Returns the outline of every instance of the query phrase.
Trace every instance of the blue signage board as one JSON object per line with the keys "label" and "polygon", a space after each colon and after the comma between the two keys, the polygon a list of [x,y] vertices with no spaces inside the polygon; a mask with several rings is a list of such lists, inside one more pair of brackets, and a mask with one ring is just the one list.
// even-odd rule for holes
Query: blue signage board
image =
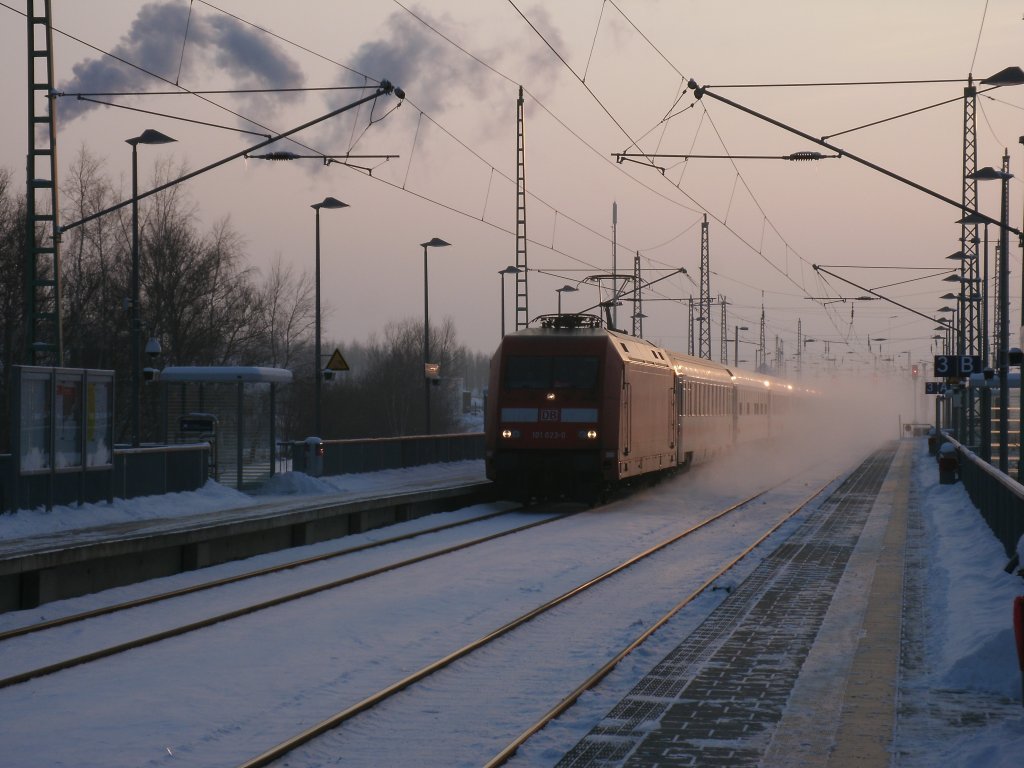
{"label": "blue signage board", "polygon": [[974,373],[981,373],[983,369],[980,355],[935,355],[934,360],[934,375],[945,378],[960,378],[967,377]]}

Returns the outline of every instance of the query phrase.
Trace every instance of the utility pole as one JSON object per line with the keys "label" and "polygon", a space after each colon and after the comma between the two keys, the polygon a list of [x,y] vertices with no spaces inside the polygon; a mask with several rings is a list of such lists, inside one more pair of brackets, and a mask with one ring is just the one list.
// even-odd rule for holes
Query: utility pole
{"label": "utility pole", "polygon": [[528,326],[529,320],[527,278],[528,274],[526,221],[525,162],[524,127],[524,104],[523,89],[520,85],[517,103],[517,196],[516,265],[516,330],[522,330]]}
{"label": "utility pole", "polygon": [[760,329],[759,346],[758,353],[759,361],[756,366],[759,368],[766,363],[766,357],[765,312],[763,303],[762,302],[761,312]]}
{"label": "utility pole", "polygon": [[617,316],[617,309],[619,292],[617,278],[617,202],[613,201],[612,210],[612,230],[613,234],[612,243],[613,247],[612,254],[613,267],[612,272],[612,299],[611,312],[612,324],[614,328],[618,329]]}
{"label": "utility pole", "polygon": [[720,360],[723,364],[728,364],[727,333],[727,304],[725,296],[719,294],[718,299],[721,309]]}
{"label": "utility pole", "polygon": [[61,287],[58,165],[51,4],[50,0],[27,0],[28,50],[27,76],[29,93],[26,233],[24,281],[24,306],[27,322],[24,360],[31,365],[61,366],[63,362],[61,303]]}
{"label": "utility pole", "polygon": [[688,353],[691,357],[695,355],[694,315],[693,298],[691,294],[688,299]]}
{"label": "utility pole", "polygon": [[632,334],[634,337],[643,338],[643,325],[642,320],[644,316],[642,309],[641,275],[640,256],[639,250],[634,257],[634,273],[633,277],[634,287],[632,325]]}
{"label": "utility pole", "polygon": [[707,217],[706,213],[703,218],[701,230],[700,290],[699,327],[699,357],[710,360],[712,358],[711,351],[711,327],[710,270],[709,235]]}

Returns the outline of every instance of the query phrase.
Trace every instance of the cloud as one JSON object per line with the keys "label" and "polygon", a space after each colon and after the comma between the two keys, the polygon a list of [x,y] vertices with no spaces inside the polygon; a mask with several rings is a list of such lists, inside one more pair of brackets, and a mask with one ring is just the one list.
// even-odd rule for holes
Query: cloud
{"label": "cloud", "polygon": [[[242,88],[301,87],[304,75],[298,65],[261,32],[228,16],[189,14],[189,8],[180,2],[148,2],[139,11],[128,32],[111,52],[116,58],[103,56],[75,64],[71,80],[60,84],[58,90],[68,93],[88,93],[151,89],[161,83],[146,72],[151,72],[171,82],[177,81],[179,64],[182,68],[182,80],[201,79],[209,70],[228,74],[236,86]],[[69,99],[60,103],[60,118],[66,122],[81,116],[97,105],[88,102]],[[139,69],[116,59],[136,65]]]}

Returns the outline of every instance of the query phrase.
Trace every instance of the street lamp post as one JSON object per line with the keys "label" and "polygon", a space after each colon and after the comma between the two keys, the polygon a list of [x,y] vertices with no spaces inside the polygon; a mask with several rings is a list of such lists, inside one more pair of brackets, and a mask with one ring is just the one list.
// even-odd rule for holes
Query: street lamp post
{"label": "street lamp post", "polygon": [[314,429],[315,436],[322,437],[322,411],[321,406],[322,384],[321,325],[321,293],[320,270],[320,208],[337,209],[348,207],[347,204],[328,195],[322,202],[310,205],[315,211],[315,359],[313,371],[315,380]]}
{"label": "street lamp post", "polygon": [[431,380],[427,373],[427,367],[430,355],[429,342],[429,301],[428,278],[428,247],[445,247],[451,244],[437,237],[433,237],[430,241],[422,243],[423,251],[424,279],[424,330],[423,347],[424,381],[425,434],[431,434],[430,394]]}
{"label": "street lamp post", "polygon": [[131,411],[132,443],[133,447],[138,447],[140,443],[141,403],[141,359],[140,272],[138,202],[137,144],[161,144],[170,143],[176,140],[156,130],[146,129],[141,135],[125,140],[132,148],[132,258],[130,322],[130,360],[132,395]]}
{"label": "street lamp post", "polygon": [[738,367],[739,362],[738,357],[738,349],[739,339],[738,332],[741,330],[748,330],[749,328],[745,326],[740,326],[736,325],[738,326],[734,326],[734,367]]}
{"label": "street lamp post", "polygon": [[562,287],[555,290],[558,295],[558,310],[557,314],[560,316],[562,313],[561,302],[562,298],[562,294],[566,292],[575,292],[579,290],[577,287],[567,284]]}
{"label": "street lamp post", "polygon": [[505,333],[505,276],[511,274],[518,274],[521,270],[512,264],[499,271],[501,282],[501,337],[503,340]]}

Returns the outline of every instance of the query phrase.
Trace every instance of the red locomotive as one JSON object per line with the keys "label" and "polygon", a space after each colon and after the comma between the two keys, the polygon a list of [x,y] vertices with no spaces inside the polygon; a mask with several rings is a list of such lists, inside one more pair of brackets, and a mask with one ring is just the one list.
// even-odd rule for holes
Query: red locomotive
{"label": "red locomotive", "polygon": [[588,315],[560,315],[541,318],[541,326],[506,335],[492,359],[485,431],[487,476],[510,498],[566,497],[592,500],[614,486],[637,476],[688,466],[704,461],[736,444],[766,438],[780,432],[795,395],[793,386],[769,376],[740,371],[703,359],[673,353],[640,339],[601,327],[600,318]]}

